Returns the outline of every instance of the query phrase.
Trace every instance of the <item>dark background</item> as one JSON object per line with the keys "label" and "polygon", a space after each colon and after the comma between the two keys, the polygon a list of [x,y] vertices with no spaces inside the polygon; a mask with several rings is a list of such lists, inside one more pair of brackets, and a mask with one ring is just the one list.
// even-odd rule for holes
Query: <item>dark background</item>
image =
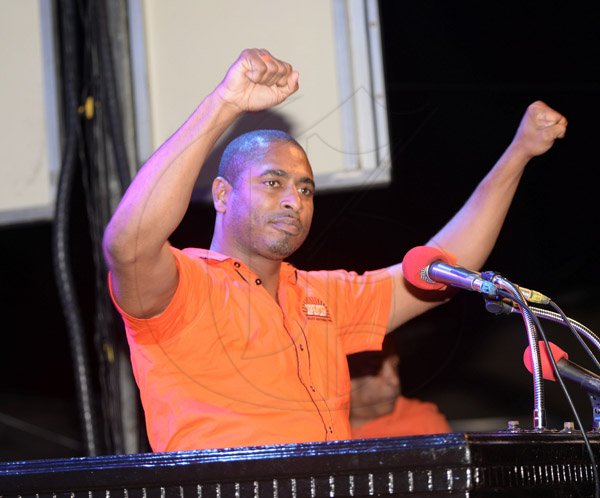
{"label": "dark background", "polygon": [[[399,262],[409,248],[425,243],[454,213],[508,145],[527,106],[539,98],[569,118],[567,137],[529,164],[497,244],[484,269],[495,270],[513,282],[547,293],[567,314],[595,331],[600,327],[600,313],[594,296],[598,273],[597,145],[600,115],[600,88],[596,61],[600,60],[599,7],[596,3],[531,2],[480,2],[380,1],[394,180],[390,186],[316,195],[316,212],[310,237],[291,261],[303,269],[344,268],[361,272]],[[0,460],[13,460],[84,455],[69,340],[54,278],[51,253],[52,224],[42,222],[0,227],[1,295],[4,317],[0,393]],[[404,394],[436,402],[457,430],[498,430],[513,418],[530,428],[533,405],[532,380],[521,359],[528,340],[519,315],[497,316],[486,313],[481,296],[461,290],[452,302],[405,325],[395,333],[401,353],[401,375]],[[92,262],[85,211],[80,209],[82,193],[76,187],[73,202],[73,256],[78,294],[87,326],[94,314]],[[213,218],[211,207],[196,202],[171,240],[175,246],[209,245]],[[557,384],[545,382],[549,428],[558,428],[573,417]],[[543,321],[547,337],[568,351],[572,360],[591,368],[581,349],[566,328]],[[584,393],[575,385],[567,384],[585,428],[591,425],[591,407]],[[90,338],[90,355],[96,355],[94,340]]]}

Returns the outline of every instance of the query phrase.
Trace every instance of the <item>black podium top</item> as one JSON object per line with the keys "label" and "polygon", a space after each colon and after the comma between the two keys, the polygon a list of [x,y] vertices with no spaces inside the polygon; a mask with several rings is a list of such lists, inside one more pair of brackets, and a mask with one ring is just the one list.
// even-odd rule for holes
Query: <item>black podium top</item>
{"label": "black podium top", "polygon": [[[434,496],[570,496],[594,496],[594,477],[591,459],[580,433],[519,431],[487,433],[453,433],[440,435],[374,439],[178,452],[101,456],[0,463],[0,497],[151,498],[299,497]],[[596,461],[600,460],[600,434],[587,433]]]}

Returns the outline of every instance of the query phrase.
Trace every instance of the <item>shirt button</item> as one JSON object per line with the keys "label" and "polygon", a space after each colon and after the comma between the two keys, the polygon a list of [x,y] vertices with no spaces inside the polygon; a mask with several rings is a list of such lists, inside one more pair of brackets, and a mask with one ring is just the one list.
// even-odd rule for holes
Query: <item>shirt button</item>
{"label": "shirt button", "polygon": [[262,282],[261,279],[257,278],[255,281],[256,285],[261,285]]}
{"label": "shirt button", "polygon": [[235,261],[237,262],[234,262],[234,266],[235,268],[239,268],[241,266],[239,262]]}
{"label": "shirt button", "polygon": [[313,392],[317,392],[316,391],[315,387],[311,385],[310,388]]}
{"label": "shirt button", "polygon": [[304,351],[304,347],[303,344],[299,344],[299,349],[302,351]]}
{"label": "shirt button", "polygon": [[328,429],[331,434],[333,433],[333,430],[331,426],[329,426]]}

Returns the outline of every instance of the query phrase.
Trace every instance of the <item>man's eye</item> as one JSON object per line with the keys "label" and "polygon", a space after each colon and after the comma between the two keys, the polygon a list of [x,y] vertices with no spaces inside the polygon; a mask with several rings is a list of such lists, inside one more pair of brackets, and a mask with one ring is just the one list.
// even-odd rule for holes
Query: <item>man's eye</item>
{"label": "man's eye", "polygon": [[298,189],[300,193],[306,196],[312,196],[314,192],[313,191],[311,188],[305,187],[303,187]]}
{"label": "man's eye", "polygon": [[277,180],[267,180],[263,183],[267,186],[270,187],[276,187],[280,186],[280,182]]}

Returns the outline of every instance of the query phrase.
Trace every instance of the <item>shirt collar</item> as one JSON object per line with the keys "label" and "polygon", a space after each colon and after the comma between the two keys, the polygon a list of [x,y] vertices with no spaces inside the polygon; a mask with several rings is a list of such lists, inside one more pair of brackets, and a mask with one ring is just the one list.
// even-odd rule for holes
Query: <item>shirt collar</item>
{"label": "shirt collar", "polygon": [[205,259],[210,259],[218,261],[224,261],[228,259],[234,260],[233,258],[212,250],[200,248],[188,247],[190,248],[185,248],[181,251],[191,257],[195,257]]}
{"label": "shirt collar", "polygon": [[[191,257],[194,257],[221,262],[229,260],[233,264],[237,263],[246,267],[246,266],[243,262],[231,257],[209,249],[189,247],[182,250],[182,252]],[[282,262],[280,272],[280,280],[285,279],[291,283],[297,283],[297,271],[294,266],[287,262]]]}

